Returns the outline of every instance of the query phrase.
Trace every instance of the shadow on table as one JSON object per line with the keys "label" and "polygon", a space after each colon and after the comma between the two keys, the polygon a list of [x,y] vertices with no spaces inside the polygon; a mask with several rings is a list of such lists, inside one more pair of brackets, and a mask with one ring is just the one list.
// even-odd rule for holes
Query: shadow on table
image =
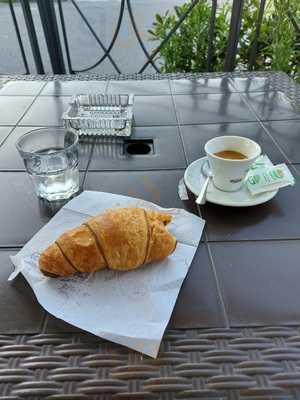
{"label": "shadow on table", "polygon": [[276,199],[275,199],[263,204],[247,208],[241,207],[226,207],[209,203],[208,203],[201,207],[201,213],[203,217],[207,222],[207,231],[209,240],[245,240],[268,239],[268,238],[272,239],[277,236],[279,226],[284,214]]}
{"label": "shadow on table", "polygon": [[79,191],[70,198],[69,199],[53,201],[48,201],[44,199],[40,198],[38,199],[39,209],[41,216],[48,218],[52,218],[60,209],[72,199],[82,193],[82,189],[79,190]]}

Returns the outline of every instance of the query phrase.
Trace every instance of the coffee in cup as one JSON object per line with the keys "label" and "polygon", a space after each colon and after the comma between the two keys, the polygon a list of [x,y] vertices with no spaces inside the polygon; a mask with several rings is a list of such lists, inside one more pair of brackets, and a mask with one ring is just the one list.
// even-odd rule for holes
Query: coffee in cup
{"label": "coffee in cup", "polygon": [[247,159],[247,156],[237,151],[231,150],[223,150],[225,151],[221,151],[213,154],[216,155],[218,157],[228,159],[236,160]]}
{"label": "coffee in cup", "polygon": [[257,143],[250,139],[239,136],[219,136],[208,141],[205,145],[205,150],[212,174],[212,179],[215,186],[219,189],[225,191],[237,191],[242,187],[245,176],[250,166],[261,153],[261,148]]}

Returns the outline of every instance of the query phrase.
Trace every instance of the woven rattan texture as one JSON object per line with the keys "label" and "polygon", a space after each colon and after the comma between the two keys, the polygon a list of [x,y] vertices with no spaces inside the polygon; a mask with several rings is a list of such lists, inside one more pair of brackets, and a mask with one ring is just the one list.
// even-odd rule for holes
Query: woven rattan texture
{"label": "woven rattan texture", "polygon": [[205,330],[169,331],[164,338],[158,359],[154,360],[129,350],[92,337],[78,334],[71,335],[45,334],[30,336],[0,336],[0,362],[0,399],[38,398],[57,399],[152,399],[240,399],[244,400],[273,399],[298,399],[300,382],[300,332],[298,328],[269,327],[265,328],[234,330]]}

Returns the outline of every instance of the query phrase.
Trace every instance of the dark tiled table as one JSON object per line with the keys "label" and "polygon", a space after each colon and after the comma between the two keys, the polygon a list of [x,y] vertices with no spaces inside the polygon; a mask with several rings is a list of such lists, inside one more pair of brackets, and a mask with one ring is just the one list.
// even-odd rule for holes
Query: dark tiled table
{"label": "dark tiled table", "polygon": [[0,126],[0,144],[2,144],[11,131],[12,131],[13,127],[14,126]]}
{"label": "dark tiled table", "polygon": [[[34,99],[33,103],[28,111],[23,117],[20,122],[20,126],[56,126],[62,124],[61,119],[62,112],[66,109],[71,98],[70,96],[39,96]],[[3,101],[7,100],[5,97]]]}
{"label": "dark tiled table", "polygon": [[270,133],[274,139],[280,146],[284,152],[286,156],[290,161],[290,162],[300,164],[300,139],[299,141],[300,133],[300,119],[296,120],[282,121],[274,121],[266,122],[265,125],[266,128]]}
{"label": "dark tiled table", "polygon": [[182,125],[188,124],[219,123],[231,122],[250,121],[255,121],[256,119],[254,114],[246,104],[242,96],[238,93],[233,93],[225,92],[223,93],[206,93],[182,95],[173,95],[179,122]]}
{"label": "dark tiled table", "polygon": [[258,122],[237,122],[235,123],[212,124],[194,125],[189,125],[181,126],[181,130],[183,142],[188,162],[188,164],[199,158],[205,156],[204,147],[205,143],[212,138],[219,135],[241,135],[249,138],[259,143],[264,153],[268,154],[269,158],[275,163],[285,162],[286,158],[281,149],[275,142],[272,136],[268,134],[268,132],[265,126]]}
{"label": "dark tiled table", "polygon": [[[182,202],[178,196],[177,187],[187,165],[203,154],[203,144],[215,135],[240,134],[256,140],[275,163],[287,162],[297,178],[300,172],[300,136],[299,89],[283,73],[239,74],[222,74],[172,75],[119,77],[55,77],[5,77],[0,85],[0,182],[1,186],[0,231],[1,292],[0,301],[0,397],[9,399],[30,398],[165,399],[181,398],[240,399],[299,399],[300,331],[300,302],[298,292],[300,277],[300,236],[299,187],[283,191],[269,203],[249,209],[232,209],[209,204],[197,209],[191,194],[189,201]],[[14,147],[15,140],[26,131],[43,126],[61,126],[60,116],[74,93],[94,90],[110,93],[135,92],[135,125],[131,141],[150,144],[150,154],[128,155],[124,144],[114,145],[93,140],[80,143],[80,161],[82,189],[108,191],[143,198],[167,207],[182,207],[205,218],[207,222],[206,229],[177,302],[157,360],[153,360],[85,333],[49,315],[38,304],[27,284],[20,278],[9,285],[6,280],[12,266],[8,256],[14,253],[42,227],[57,210],[56,206],[39,201],[34,194],[28,177]]]}
{"label": "dark tiled table", "polygon": [[291,104],[287,97],[281,92],[272,91],[268,91],[260,92],[250,92],[245,94],[244,97],[245,100],[258,117],[260,119],[264,121],[275,120],[299,119],[299,114],[294,108]]}
{"label": "dark tiled table", "polygon": [[173,94],[185,94],[208,93],[222,93],[227,92],[236,91],[231,82],[229,78],[225,77],[220,78],[216,77],[212,78],[213,77],[208,77],[204,78],[200,78],[191,80],[192,79],[174,79],[170,81],[171,89]]}
{"label": "dark tiled table", "polygon": [[116,80],[118,81],[111,80],[108,84],[107,93],[115,93],[119,94],[126,93],[124,94],[133,93],[137,96],[142,95],[140,96],[153,95],[169,95],[171,91],[170,84],[169,80],[166,79],[158,81],[152,80],[140,80],[122,81]]}
{"label": "dark tiled table", "polygon": [[34,96],[0,96],[0,109],[6,112],[1,112],[0,117],[0,122],[1,126],[8,125],[14,125],[18,123],[22,118],[31,105],[34,100]]}
{"label": "dark tiled table", "polygon": [[186,160],[178,126],[154,126],[149,127],[137,127],[133,128],[131,140],[139,142],[142,141],[148,141],[152,147],[151,154],[149,154],[129,157],[123,144],[114,144],[98,141],[95,146],[93,156],[89,167],[89,171],[116,170],[139,170],[158,169],[156,170],[171,169],[186,168]]}
{"label": "dark tiled table", "polygon": [[[15,146],[16,141],[24,134],[29,131],[37,129],[42,128],[42,126],[18,126],[14,127],[3,127],[3,134],[5,141],[0,148],[0,171],[25,171],[25,167],[23,162]],[[94,144],[93,140],[81,142],[79,149],[79,167],[81,171],[85,171],[87,167],[88,163],[90,159]],[[0,136],[2,131],[0,126]],[[1,135],[0,137],[0,144],[1,142]]]}

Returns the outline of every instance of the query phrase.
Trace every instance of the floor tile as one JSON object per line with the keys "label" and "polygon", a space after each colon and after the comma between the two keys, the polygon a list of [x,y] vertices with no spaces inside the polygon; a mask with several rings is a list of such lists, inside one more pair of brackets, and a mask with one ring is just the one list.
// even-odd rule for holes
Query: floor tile
{"label": "floor tile", "polygon": [[132,93],[136,95],[144,95],[142,96],[151,95],[163,95],[170,94],[170,86],[168,80],[131,80],[123,81],[109,81],[107,92],[117,94],[127,94]]}
{"label": "floor tile", "polygon": [[216,268],[217,274],[231,326],[241,325],[245,326],[261,324],[265,325],[300,324],[300,304],[299,289],[300,271],[299,267],[300,251],[300,241],[255,242],[233,243],[217,243],[211,244],[212,253]]}
{"label": "floor tile", "polygon": [[0,300],[0,334],[28,334],[39,333],[41,328],[44,312],[42,308],[37,301],[32,290],[24,279],[21,274],[12,282],[7,281],[8,277],[14,268],[9,256],[15,254],[16,251],[10,251],[0,251],[0,262],[1,266],[0,271],[0,289],[1,293]]}
{"label": "floor tile", "polygon": [[180,137],[178,127],[174,126],[158,126],[156,127],[138,127],[134,128],[130,141],[138,145],[144,139],[154,140],[149,145],[153,147],[149,154],[139,154],[135,155],[127,154],[123,143],[112,143],[112,141],[101,140],[97,140],[94,149],[93,156],[88,170],[128,170],[163,169],[185,168],[186,166],[182,143]]}
{"label": "floor tile", "polygon": [[41,81],[8,81],[1,87],[0,88],[0,95],[5,95],[24,96],[28,95],[33,96],[37,95],[45,84],[45,82]]}
{"label": "floor tile", "polygon": [[190,163],[199,158],[205,156],[204,146],[206,142],[214,137],[219,136],[232,135],[243,136],[253,140],[260,145],[264,154],[267,154],[270,159],[275,163],[286,162],[286,159],[272,140],[264,130],[259,123],[253,122],[245,122],[241,123],[237,123],[197,125],[185,125],[181,127],[181,131],[183,139],[185,151],[189,163]]}
{"label": "floor tile", "polygon": [[19,120],[33,101],[35,97],[27,96],[0,96],[0,125],[13,125],[17,124]]}
{"label": "floor tile", "polygon": [[243,95],[246,100],[251,106],[257,114],[261,120],[270,120],[293,119],[300,119],[300,111],[295,109],[287,97],[283,93],[279,92],[265,92],[261,93],[257,92],[253,92],[246,95]]}
{"label": "floor tile", "polygon": [[225,93],[223,94],[208,94],[186,95],[175,95],[174,98],[178,117],[180,124],[191,124],[231,122],[252,121],[256,120],[255,115],[251,112],[243,101],[238,93]]}
{"label": "floor tile", "polygon": [[249,92],[256,91],[258,92],[271,90],[272,88],[270,84],[270,79],[266,77],[234,77],[236,78],[231,78],[233,85],[237,91],[242,92]]}
{"label": "floor tile", "polygon": [[183,175],[184,170],[166,171],[126,171],[104,172],[88,172],[83,190],[92,190],[108,192],[130,196],[153,202],[163,207],[169,208],[174,207],[181,208],[186,207],[189,211],[197,213],[193,200],[185,202],[181,201],[178,195],[178,184]]}
{"label": "floor tile", "polygon": [[71,98],[69,97],[43,96],[39,96],[35,101],[26,114],[20,122],[20,125],[46,126],[61,126],[62,122],[61,118],[63,113],[68,107]]}
{"label": "floor tile", "polygon": [[2,145],[6,138],[10,133],[13,129],[13,126],[0,126],[0,146]]}
{"label": "floor tile", "polygon": [[[38,129],[38,127],[21,126],[23,127],[16,127],[13,131],[8,137],[0,148],[0,170],[19,170],[24,171],[25,167],[22,159],[17,150],[15,145],[17,140],[24,134],[34,129]],[[89,140],[80,141],[79,148],[79,166],[80,170],[85,170],[87,166],[89,159],[91,155],[93,141]]]}
{"label": "floor tile", "polygon": [[48,82],[40,94],[43,95],[68,96],[79,94],[94,93],[104,93],[107,85],[107,81],[63,81],[55,80],[57,81]]}
{"label": "floor tile", "polygon": [[275,198],[264,204],[256,206],[244,208],[237,208],[225,207],[208,203],[201,207],[201,212],[204,219],[206,219],[206,232],[210,241],[256,240],[273,239],[291,239],[300,238],[300,210],[299,206],[300,190],[299,178],[294,186],[281,189]]}
{"label": "floor tile", "polygon": [[172,315],[170,323],[170,328],[184,328],[188,329],[193,328],[216,327],[224,327],[226,323],[217,288],[216,283],[205,244],[201,243],[197,251],[187,276],[183,284]]}
{"label": "floor tile", "polygon": [[292,163],[300,163],[300,119],[298,120],[291,120],[279,121],[265,122],[264,124],[267,129],[272,136],[282,149],[288,158]]}
{"label": "floor tile", "polygon": [[134,116],[134,122],[135,126],[170,125],[176,125],[177,123],[175,112],[171,96],[139,96],[135,98],[133,110]]}
{"label": "floor tile", "polygon": [[172,80],[170,81],[171,85],[172,93],[177,94],[184,94],[207,93],[219,93],[231,91],[233,88],[228,78],[200,78],[198,79],[184,79]]}

